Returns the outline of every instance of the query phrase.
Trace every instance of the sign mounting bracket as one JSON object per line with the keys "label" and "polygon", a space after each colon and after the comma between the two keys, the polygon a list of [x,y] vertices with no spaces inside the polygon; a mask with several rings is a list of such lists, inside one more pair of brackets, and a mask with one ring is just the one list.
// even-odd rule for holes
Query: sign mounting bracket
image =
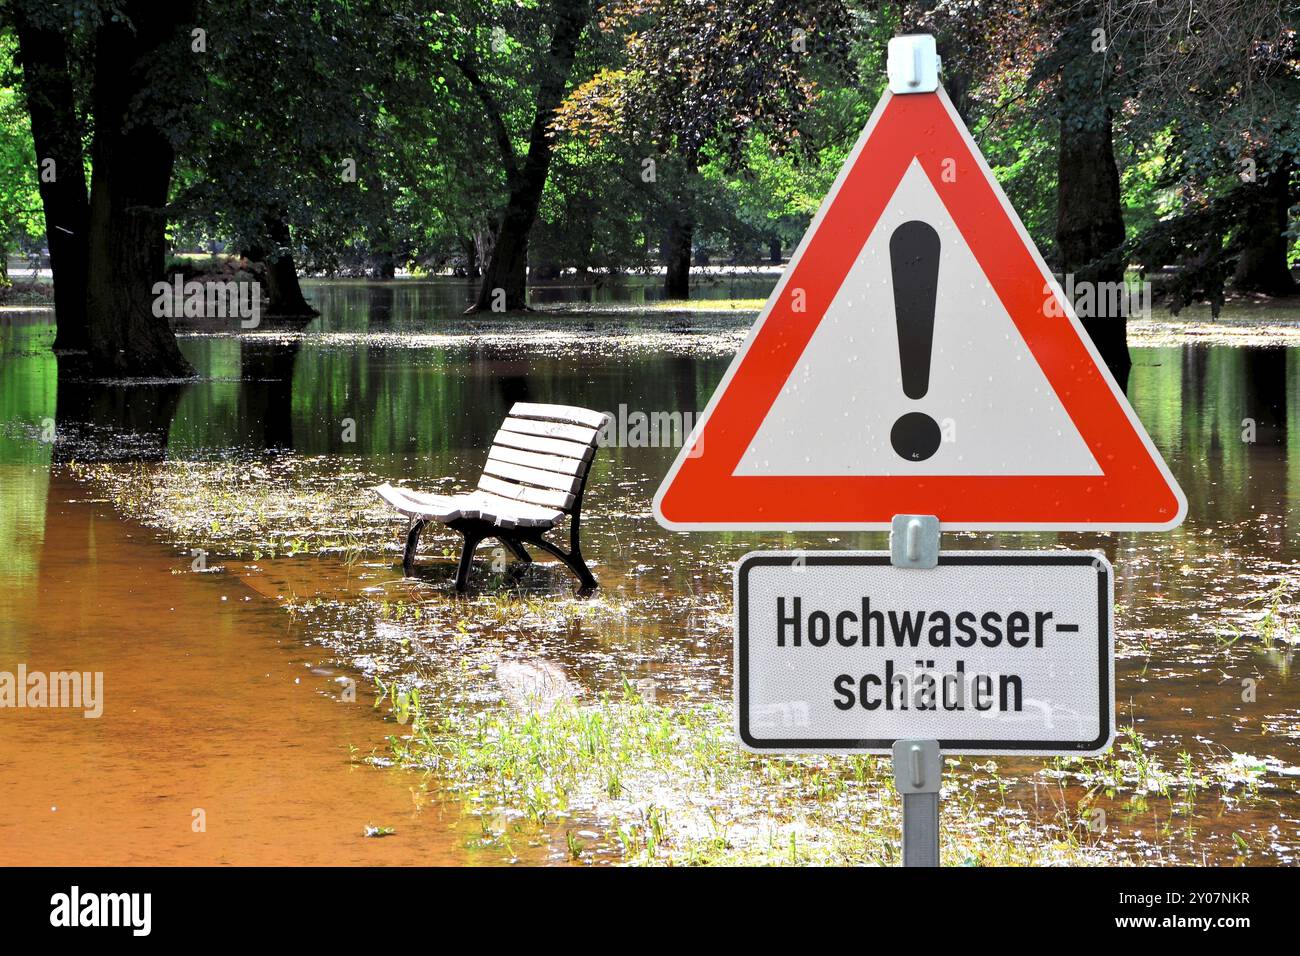
{"label": "sign mounting bracket", "polygon": [[924,93],[936,91],[939,84],[938,76],[941,70],[941,58],[937,55],[936,41],[934,35],[912,34],[892,38],[888,43],[887,70],[890,91],[897,94]]}
{"label": "sign mounting bracket", "polygon": [[931,569],[937,566],[940,547],[940,522],[936,515],[907,515],[893,515],[890,536],[890,559],[893,566],[903,568]]}

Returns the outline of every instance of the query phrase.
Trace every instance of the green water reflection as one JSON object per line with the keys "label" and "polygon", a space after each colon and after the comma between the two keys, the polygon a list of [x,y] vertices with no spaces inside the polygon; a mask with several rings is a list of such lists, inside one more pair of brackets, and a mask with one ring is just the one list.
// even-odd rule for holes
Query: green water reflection
{"label": "green water reflection", "polygon": [[[468,323],[460,318],[461,283],[424,283],[403,287],[347,283],[310,288],[324,315],[301,331],[185,335],[181,347],[201,373],[201,381],[165,387],[67,386],[60,396],[57,361],[48,351],[48,319],[36,314],[0,323],[0,461],[5,467],[4,493],[0,495],[0,532],[12,544],[4,560],[20,571],[40,544],[44,467],[52,461],[51,425],[57,421],[61,437],[71,422],[104,430],[152,430],[166,458],[201,458],[281,448],[302,455],[364,458],[409,477],[482,447],[513,402],[520,400],[579,404],[597,408],[693,412],[703,406],[730,359],[725,350],[690,346],[746,327],[750,316],[701,319],[633,313],[538,319],[530,329],[482,318]],[[1191,516],[1180,536],[1272,517],[1253,543],[1278,560],[1293,559],[1300,479],[1300,349],[1190,345],[1136,349],[1129,399],[1188,494]],[[661,474],[674,450],[611,448],[601,454],[605,468],[632,468],[648,479]],[[665,326],[675,330],[680,347],[608,348]],[[1235,534],[1220,543],[1239,549],[1253,544]],[[441,333],[435,345],[420,344],[423,333]],[[1213,550],[1213,533],[1197,550]]]}

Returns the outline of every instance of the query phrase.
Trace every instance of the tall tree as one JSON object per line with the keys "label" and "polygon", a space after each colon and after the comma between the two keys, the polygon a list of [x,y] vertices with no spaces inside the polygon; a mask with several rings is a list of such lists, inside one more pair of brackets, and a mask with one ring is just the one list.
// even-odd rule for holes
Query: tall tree
{"label": "tall tree", "polygon": [[[501,305],[510,310],[527,308],[526,285],[529,235],[537,216],[553,155],[552,122],[564,97],[580,40],[592,16],[592,0],[552,0],[544,7],[549,16],[550,39],[536,60],[531,86],[534,90],[524,156],[518,157],[502,104],[482,71],[477,44],[471,44],[455,63],[481,103],[494,140],[497,144],[506,180],[507,196],[489,259],[484,269],[478,296],[470,311],[495,309]],[[488,32],[487,43],[500,45],[501,34]]]}
{"label": "tall tree", "polygon": [[[153,315],[153,284],[162,277],[168,197],[176,143],[183,139],[201,72],[193,69],[188,25],[197,0],[172,3],[163,12],[144,0],[85,0],[72,4],[43,6],[31,0],[10,0],[9,12],[27,39],[22,48],[34,141],[54,160],[52,190],[45,198],[46,232],[54,263],[60,343],[77,356],[71,363],[97,374],[131,376],[173,376],[191,374],[165,318]],[[77,104],[87,100],[92,129],[90,195],[86,201]],[[90,83],[89,96],[78,90],[78,81]]]}
{"label": "tall tree", "polygon": [[616,128],[628,139],[648,144],[658,156],[646,157],[667,168],[656,178],[664,208],[665,296],[687,299],[695,231],[697,175],[703,163],[718,163],[732,170],[739,168],[747,144],[760,132],[774,151],[785,151],[800,142],[801,126],[818,91],[811,72],[819,62],[842,69],[847,42],[848,14],[840,0],[821,0],[797,5],[778,0],[624,0],[606,8],[603,27],[624,37],[625,53],[622,67],[606,69],[574,92],[564,111],[563,126],[599,137]]}
{"label": "tall tree", "polygon": [[196,0],[173,0],[162,8],[143,0],[125,0],[120,14],[103,20],[96,33],[93,92],[94,127],[89,227],[89,279],[87,307],[90,364],[96,372],[119,375],[168,377],[192,374],[192,368],[181,354],[166,318],[155,316],[153,285],[164,275],[166,208],[176,152],[166,124],[179,122],[172,83],[173,64],[190,62],[192,23]]}
{"label": "tall tree", "polygon": [[[1046,62],[1055,68],[1055,97],[1058,127],[1056,249],[1059,271],[1073,277],[1073,285],[1081,294],[1102,284],[1123,284],[1126,262],[1113,254],[1124,245],[1125,234],[1119,172],[1114,149],[1114,58],[1110,57],[1098,10],[1093,4],[1071,5],[1063,17],[1053,52]],[[1126,387],[1131,365],[1127,344],[1125,313],[1109,314],[1108,309],[1119,297],[1096,294],[1090,296],[1092,306],[1079,319],[1121,387]]]}
{"label": "tall tree", "polygon": [[304,260],[320,271],[336,269],[343,254],[355,248],[386,246],[386,257],[395,265],[396,235],[407,224],[396,221],[392,200],[393,180],[411,173],[405,161],[427,145],[426,126],[440,122],[433,92],[446,68],[443,37],[459,25],[452,14],[409,0],[223,0],[208,7],[226,27],[212,33],[205,61],[210,80],[192,142],[178,170],[183,183],[173,203],[187,232],[224,238],[258,266],[272,316],[312,315],[297,277],[297,263]]}
{"label": "tall tree", "polygon": [[1253,183],[1244,189],[1244,232],[1234,274],[1234,285],[1240,291],[1257,292],[1275,296],[1292,295],[1298,289],[1289,267],[1289,234],[1290,211],[1296,197],[1292,184],[1295,168],[1294,154],[1282,149],[1274,151],[1267,168],[1255,170]]}
{"label": "tall tree", "polygon": [[254,234],[258,237],[246,243],[241,250],[243,256],[259,266],[266,294],[266,315],[276,317],[312,317],[318,312],[306,301],[298,275],[293,254],[294,246],[289,224],[282,208],[272,208],[265,211],[260,229]]}
{"label": "tall tree", "polygon": [[33,0],[12,0],[11,9],[23,72],[23,81],[39,172],[39,189],[44,215],[54,285],[56,330],[55,351],[86,351],[89,345],[86,316],[89,211],[82,144],[83,130],[78,117],[67,38],[59,11],[47,3]]}
{"label": "tall tree", "polygon": [[1277,295],[1291,294],[1297,289],[1290,273],[1290,211],[1294,198],[1295,157],[1300,154],[1300,74],[1294,69],[1300,49],[1294,5],[1286,0],[1204,0],[1188,7],[1131,0],[1104,0],[1104,27],[1115,41],[1126,47],[1133,88],[1125,114],[1126,137],[1134,144],[1165,140],[1169,145],[1159,164],[1158,185],[1177,200],[1129,242],[1135,258],[1153,265],[1176,264],[1179,271],[1169,284],[1173,308],[1193,299],[1207,299],[1217,314],[1229,276],[1239,291]]}

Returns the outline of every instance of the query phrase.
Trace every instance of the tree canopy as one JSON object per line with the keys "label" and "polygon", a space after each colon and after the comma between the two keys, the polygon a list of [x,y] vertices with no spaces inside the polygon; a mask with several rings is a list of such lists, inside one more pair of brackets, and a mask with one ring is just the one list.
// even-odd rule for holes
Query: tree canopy
{"label": "tree canopy", "polygon": [[[169,4],[166,15],[141,0],[0,0],[0,242],[8,252],[45,243],[54,264],[60,347],[120,372],[185,371],[164,327],[147,315],[149,290],[172,254],[222,249],[262,269],[275,307],[289,314],[309,310],[297,286],[297,272],[391,277],[401,269],[478,276],[477,309],[525,308],[526,286],[561,274],[663,269],[666,295],[688,297],[697,262],[778,263],[805,229],[883,87],[884,45],[897,32],[925,30],[938,37],[947,89],[1052,266],[1083,276],[1121,278],[1131,268],[1163,276],[1171,307],[1203,299],[1218,307],[1228,293],[1293,293],[1298,88],[1295,11],[1281,0],[1208,0],[1185,9],[1130,0],[809,0],[449,0],[224,0]],[[1125,362],[1122,322],[1090,330],[1114,364]],[[42,182],[51,161],[59,177]]]}

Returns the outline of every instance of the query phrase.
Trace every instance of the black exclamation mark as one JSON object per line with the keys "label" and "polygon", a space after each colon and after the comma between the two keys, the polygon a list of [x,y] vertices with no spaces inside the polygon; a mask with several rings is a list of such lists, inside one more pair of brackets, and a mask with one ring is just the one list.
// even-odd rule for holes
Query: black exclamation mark
{"label": "black exclamation mark", "polygon": [[[940,250],[940,238],[931,226],[921,221],[909,221],[898,227],[890,238],[890,257],[903,391],[909,399],[921,399],[927,394],[929,387]],[[900,457],[910,461],[925,461],[937,451],[941,442],[941,431],[934,419],[920,411],[903,414],[895,423],[890,434],[892,446]]]}

